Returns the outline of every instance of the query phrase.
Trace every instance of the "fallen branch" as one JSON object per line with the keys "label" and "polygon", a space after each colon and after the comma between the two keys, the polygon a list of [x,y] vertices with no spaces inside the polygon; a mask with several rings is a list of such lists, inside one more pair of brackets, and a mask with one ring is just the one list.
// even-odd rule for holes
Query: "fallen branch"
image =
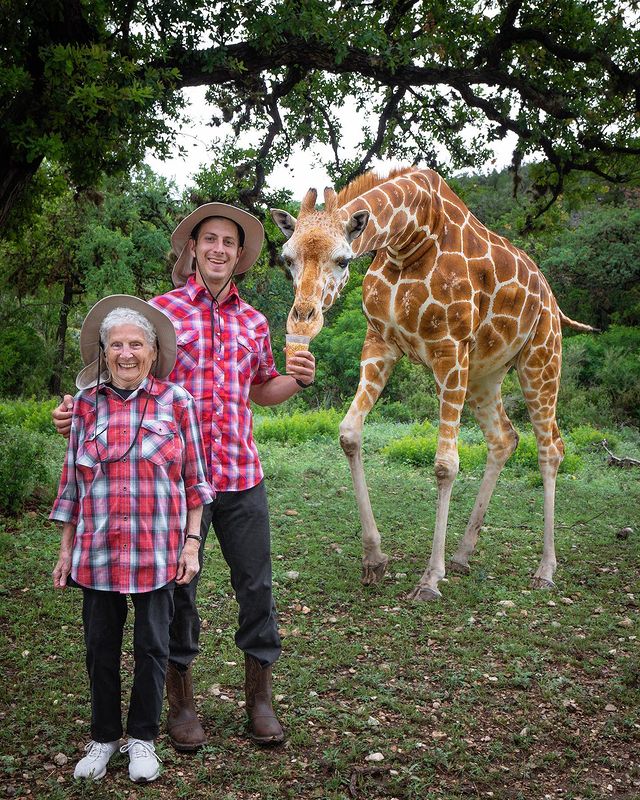
{"label": "fallen branch", "polygon": [[600,512],[594,516],[589,519],[585,520],[577,520],[570,524],[558,524],[554,527],[559,528],[572,529],[578,526],[582,526],[587,525],[604,514],[608,512],[608,509],[605,509]]}
{"label": "fallen branch", "polygon": [[609,449],[607,440],[605,439],[600,443],[607,453],[609,457],[607,462],[609,466],[614,466],[622,468],[640,467],[640,460],[629,457],[616,457]]}

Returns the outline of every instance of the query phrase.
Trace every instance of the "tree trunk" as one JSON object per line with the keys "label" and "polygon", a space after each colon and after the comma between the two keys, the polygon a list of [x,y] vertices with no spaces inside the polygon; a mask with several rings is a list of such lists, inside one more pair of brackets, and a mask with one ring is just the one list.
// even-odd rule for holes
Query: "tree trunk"
{"label": "tree trunk", "polygon": [[36,172],[43,158],[38,158],[31,162],[17,162],[10,158],[3,161],[0,167],[0,231],[4,230],[11,210],[17,203]]}
{"label": "tree trunk", "polygon": [[66,338],[66,334],[68,326],[68,318],[71,307],[73,296],[73,283],[68,278],[64,284],[64,291],[56,334],[56,359],[49,384],[49,389],[52,395],[61,395],[61,384],[65,353]]}

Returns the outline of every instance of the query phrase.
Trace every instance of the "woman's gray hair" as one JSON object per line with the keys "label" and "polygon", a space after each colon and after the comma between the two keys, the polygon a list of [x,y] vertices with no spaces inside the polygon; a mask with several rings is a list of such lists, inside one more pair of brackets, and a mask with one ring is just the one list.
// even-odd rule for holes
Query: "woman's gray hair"
{"label": "woman's gray hair", "polygon": [[108,345],[109,334],[112,328],[121,325],[134,325],[142,329],[146,340],[149,345],[153,347],[157,347],[157,336],[155,327],[145,316],[138,312],[125,307],[119,307],[114,309],[106,315],[101,324],[99,334],[102,345],[106,349]]}

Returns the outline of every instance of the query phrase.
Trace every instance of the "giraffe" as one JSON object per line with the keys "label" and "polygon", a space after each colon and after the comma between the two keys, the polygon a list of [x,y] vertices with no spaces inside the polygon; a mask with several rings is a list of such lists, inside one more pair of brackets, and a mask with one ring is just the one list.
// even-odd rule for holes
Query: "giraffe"
{"label": "giraffe", "polygon": [[362,352],[359,386],[340,428],[340,444],[349,461],[362,529],[362,582],[369,585],[382,579],[387,565],[366,484],[361,445],[364,420],[379,397],[396,363],[403,355],[433,370],[439,404],[439,421],[435,471],[438,492],[432,550],[426,570],[408,598],[421,601],[440,599],[439,583],[445,575],[444,550],[450,497],[459,466],[457,442],[463,404],[467,401],[486,439],[488,456],[478,494],[464,534],[452,558],[450,569],[466,574],[493,490],[504,464],[517,447],[518,436],[502,405],[501,384],[508,370],[515,366],[537,442],[544,497],[543,556],[532,581],[534,587],[552,589],[556,562],[554,543],[555,478],[565,451],[555,417],[561,365],[561,324],[583,331],[594,330],[563,315],[544,276],[526,254],[482,224],[435,171],[411,167],[394,170],[386,179],[371,172],[359,177],[337,194],[330,188],[324,190],[325,209],[316,211],[317,192],[311,188],[304,197],[297,220],[284,210],[272,209],[271,215],[287,239],[282,248],[283,261],[293,281],[295,295],[286,330],[314,337],[323,328],[323,314],[334,302],[348,278],[348,263],[353,257],[372,251],[376,254],[363,280],[363,306],[368,325]]}

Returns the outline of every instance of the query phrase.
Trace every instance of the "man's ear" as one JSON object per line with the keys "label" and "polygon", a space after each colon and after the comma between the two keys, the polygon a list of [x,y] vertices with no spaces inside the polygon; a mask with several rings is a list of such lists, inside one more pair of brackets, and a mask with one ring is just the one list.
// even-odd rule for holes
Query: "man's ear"
{"label": "man's ear", "polygon": [[288,240],[294,232],[296,223],[297,222],[296,218],[284,210],[276,209],[271,209],[270,212],[273,219],[276,224]]}

